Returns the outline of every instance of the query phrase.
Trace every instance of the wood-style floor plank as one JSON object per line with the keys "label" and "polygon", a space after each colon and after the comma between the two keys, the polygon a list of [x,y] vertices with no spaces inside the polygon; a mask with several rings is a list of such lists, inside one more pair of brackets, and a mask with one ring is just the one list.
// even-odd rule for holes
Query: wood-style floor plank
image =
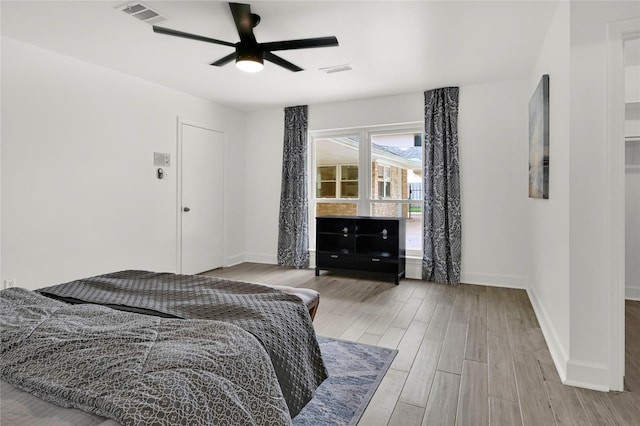
{"label": "wood-style floor plank", "polygon": [[389,327],[381,337],[377,344],[379,346],[393,349],[397,348],[398,345],[402,339],[406,331],[406,329],[399,328],[395,327]]}
{"label": "wood-style floor plank", "polygon": [[460,375],[462,372],[462,364],[464,356],[467,337],[467,324],[450,322],[443,345],[437,369],[440,371],[447,372]]}
{"label": "wood-style floor plank", "polygon": [[454,426],[456,419],[457,403],[459,395],[460,383],[460,375],[437,371],[434,380],[422,425],[427,426]]}
{"label": "wood-style floor plank", "polygon": [[443,300],[441,300],[436,307],[425,336],[430,339],[443,341],[444,339],[451,315],[452,309],[452,305]]}
{"label": "wood-style floor plank", "polygon": [[456,426],[483,426],[489,424],[488,386],[487,364],[474,361],[464,360],[459,395],[456,417]]}
{"label": "wood-style floor plank", "polygon": [[393,413],[401,391],[407,378],[407,373],[393,369],[389,369],[382,381],[378,389],[371,400],[358,424],[375,426],[380,425],[387,425]]}
{"label": "wood-style floor plank", "polygon": [[391,426],[421,426],[425,411],[424,408],[418,407],[400,402],[396,404],[396,405],[388,425]]}
{"label": "wood-style floor plank", "polygon": [[367,328],[366,332],[371,334],[375,334],[382,335],[391,324],[404,305],[402,302],[394,301],[389,301],[386,306],[379,315],[377,319]]}
{"label": "wood-style floor plank", "polygon": [[496,398],[513,401],[518,401],[518,392],[516,386],[515,374],[511,349],[508,337],[494,334],[488,334],[488,361],[489,395]]}
{"label": "wood-style floor plank", "polygon": [[521,426],[522,422],[519,405],[516,401],[511,401],[489,396],[489,422],[490,426]]}
{"label": "wood-style floor plank", "polygon": [[398,352],[392,364],[392,368],[408,372],[410,370],[421,344],[427,328],[427,324],[420,322],[412,322],[407,329],[398,347]]}
{"label": "wood-style floor plank", "polygon": [[626,357],[625,370],[625,389],[636,393],[640,393],[640,301],[636,301],[626,300],[625,307],[626,315],[625,346]]}
{"label": "wood-style floor plank", "polygon": [[340,336],[340,339],[353,341],[357,341],[366,331],[366,330],[376,318],[376,315],[364,312],[361,313]]}
{"label": "wood-style floor plank", "polygon": [[535,425],[539,424],[550,425],[556,424],[551,405],[537,361],[534,355],[530,352],[522,352],[513,348],[512,353],[514,361],[514,367],[523,423],[525,425]]}
{"label": "wood-style floor plank", "polygon": [[470,316],[470,318],[465,351],[464,358],[470,360],[486,363],[487,361],[487,334],[486,315],[482,316],[475,314]]}
{"label": "wood-style floor plank", "polygon": [[572,387],[550,382],[545,383],[556,421],[558,426],[589,426],[590,422],[574,388]]}
{"label": "wood-style floor plank", "polygon": [[450,286],[417,280],[401,280],[399,287],[387,280],[325,272],[315,278],[313,270],[300,270],[272,265],[247,263],[211,271],[206,274],[268,284],[310,288],[320,292],[320,303],[314,323],[318,335],[396,348],[399,352],[360,420],[358,425],[450,425],[454,424],[548,426],[571,424],[607,426],[640,426],[640,367],[637,363],[640,358],[640,302],[626,301],[626,388],[631,391],[604,393],[562,385],[527,294],[523,290],[472,285]]}
{"label": "wood-style floor plank", "polygon": [[408,328],[411,323],[423,300],[420,298],[410,298],[405,304],[403,308],[395,318],[391,324],[393,327],[404,328],[404,329]]}
{"label": "wood-style floor plank", "polygon": [[488,287],[486,291],[487,293],[487,324],[488,332],[497,335],[508,335],[507,322],[507,309],[508,307],[505,292],[506,294],[506,289],[492,287]]}
{"label": "wood-style floor plank", "polygon": [[441,348],[442,342],[437,340],[424,338],[411,368],[404,388],[400,397],[400,401],[420,407],[426,407],[433,379],[435,374]]}
{"label": "wood-style floor plank", "polygon": [[620,422],[620,415],[616,413],[616,410],[610,398],[608,393],[600,392],[584,389],[576,389],[576,392],[582,404],[590,424],[601,426],[615,426],[625,424]]}

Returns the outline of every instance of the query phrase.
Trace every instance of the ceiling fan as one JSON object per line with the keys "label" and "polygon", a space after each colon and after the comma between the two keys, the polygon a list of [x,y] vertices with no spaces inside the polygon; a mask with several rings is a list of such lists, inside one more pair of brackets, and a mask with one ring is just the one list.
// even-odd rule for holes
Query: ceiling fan
{"label": "ceiling fan", "polygon": [[252,29],[259,24],[261,16],[251,13],[250,4],[230,3],[229,4],[240,39],[239,43],[233,43],[175,30],[153,25],[153,31],[157,33],[234,47],[235,52],[221,58],[210,65],[221,67],[234,60],[238,68],[248,72],[259,72],[263,67],[264,59],[294,72],[303,71],[300,67],[271,52],[275,51],[337,46],[338,42],[336,36],[281,41],[262,43],[258,43]]}

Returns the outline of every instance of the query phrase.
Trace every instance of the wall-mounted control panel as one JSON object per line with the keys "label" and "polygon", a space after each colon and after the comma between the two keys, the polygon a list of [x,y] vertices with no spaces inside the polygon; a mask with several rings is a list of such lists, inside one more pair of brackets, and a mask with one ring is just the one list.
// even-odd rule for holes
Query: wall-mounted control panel
{"label": "wall-mounted control panel", "polygon": [[165,167],[169,167],[170,165],[170,154],[168,153],[164,153],[154,152],[154,166]]}
{"label": "wall-mounted control panel", "polygon": [[170,167],[170,153],[164,153],[154,152],[154,166],[158,167],[156,171],[156,175],[157,179],[162,180],[166,178],[167,176],[166,170],[163,168]]}

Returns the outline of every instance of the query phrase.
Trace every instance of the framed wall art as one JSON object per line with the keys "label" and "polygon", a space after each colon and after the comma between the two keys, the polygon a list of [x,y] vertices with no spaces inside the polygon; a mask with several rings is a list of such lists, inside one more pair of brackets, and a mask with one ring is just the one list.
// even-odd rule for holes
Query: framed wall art
{"label": "framed wall art", "polygon": [[541,79],[529,102],[529,198],[549,199],[549,75],[545,74]]}

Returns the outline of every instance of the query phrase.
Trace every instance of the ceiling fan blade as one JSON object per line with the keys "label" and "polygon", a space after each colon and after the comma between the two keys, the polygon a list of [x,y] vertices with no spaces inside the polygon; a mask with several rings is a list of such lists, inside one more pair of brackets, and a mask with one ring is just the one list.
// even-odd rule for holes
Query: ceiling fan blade
{"label": "ceiling fan blade", "polygon": [[236,59],[236,53],[234,52],[230,54],[210,64],[210,65],[219,67],[223,66],[232,61]]}
{"label": "ceiling fan blade", "polygon": [[162,34],[184,38],[196,40],[201,41],[233,47],[235,47],[235,44],[228,42],[211,38],[183,32],[175,30],[153,25],[153,31],[157,33]]}
{"label": "ceiling fan blade", "polygon": [[269,61],[275,64],[294,72],[303,71],[303,69],[292,63],[270,52],[266,51],[264,53],[264,59]]}
{"label": "ceiling fan blade", "polygon": [[257,43],[256,39],[253,33],[253,29],[259,21],[259,16],[251,14],[250,4],[228,3],[231,10],[236,27],[238,33],[242,42],[248,42]]}
{"label": "ceiling fan blade", "polygon": [[304,39],[280,41],[264,43],[260,43],[265,51],[291,50],[296,49],[316,48],[325,47],[338,46],[338,40],[334,35],[329,37],[323,37]]}

